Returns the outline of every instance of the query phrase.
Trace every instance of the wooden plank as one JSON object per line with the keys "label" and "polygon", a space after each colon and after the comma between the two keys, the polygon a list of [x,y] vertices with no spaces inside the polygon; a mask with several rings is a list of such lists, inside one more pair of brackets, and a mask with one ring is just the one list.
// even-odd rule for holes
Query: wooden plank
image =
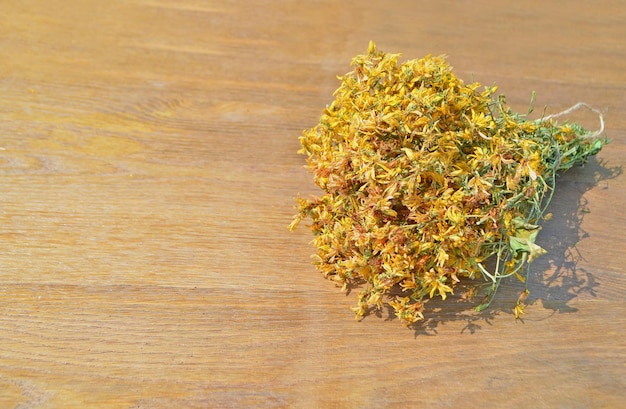
{"label": "wooden plank", "polygon": [[[520,4],[398,1],[393,3],[228,1],[54,1],[28,0],[4,6],[0,18],[0,184],[0,407],[12,408],[327,407],[331,408],[406,407],[620,407],[626,398],[625,355],[624,253],[626,182],[622,172],[626,155],[626,7],[620,2],[525,2]],[[349,308],[356,303],[356,292],[345,295],[315,271],[309,260],[311,235],[305,228],[288,233],[295,196],[317,193],[298,150],[300,130],[314,125],[338,84],[335,75],[349,71],[349,59],[365,50],[371,38],[385,51],[404,53],[404,59],[446,53],[460,77],[498,85],[515,109],[525,110],[533,90],[537,91],[537,105],[555,113],[582,100],[603,111],[611,144],[586,166],[563,175],[539,241],[550,252],[534,264],[530,300],[523,322],[513,320],[511,308],[522,285],[511,281],[502,288],[494,307],[479,315],[457,295],[443,302],[434,299],[424,325],[410,331],[385,313],[356,323]],[[591,128],[598,126],[596,117],[582,113],[573,117]]]}

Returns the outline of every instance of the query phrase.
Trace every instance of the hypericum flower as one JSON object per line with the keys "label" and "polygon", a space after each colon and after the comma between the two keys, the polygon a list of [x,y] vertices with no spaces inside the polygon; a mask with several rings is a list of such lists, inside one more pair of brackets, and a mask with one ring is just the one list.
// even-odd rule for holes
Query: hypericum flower
{"label": "hypericum flower", "polygon": [[[300,141],[315,182],[324,192],[319,198],[297,200],[298,213],[289,227],[293,230],[302,219],[310,218],[317,252],[314,263],[323,274],[343,289],[364,283],[355,312],[357,318],[363,317],[371,308],[381,310],[386,302],[404,323],[410,324],[422,319],[425,302],[436,294],[445,300],[461,277],[474,278],[481,275],[492,284],[485,302],[475,308],[482,310],[488,306],[502,278],[514,275],[525,281],[527,273],[526,265],[545,251],[535,243],[540,228],[535,224],[542,218],[544,194],[552,189],[555,172],[567,169],[599,151],[606,142],[593,137],[577,124],[559,125],[551,119],[535,121],[509,110],[502,95],[494,99],[497,87],[486,87],[481,92],[479,83],[466,84],[456,77],[443,57],[431,56],[398,64],[399,54],[385,54],[371,42],[366,53],[352,58],[353,71],[339,77],[341,84],[334,94],[335,100],[324,109],[318,125],[303,132]],[[482,263],[492,255],[497,258],[495,271],[489,272]],[[524,297],[520,297],[514,311],[516,319],[523,313]]]}

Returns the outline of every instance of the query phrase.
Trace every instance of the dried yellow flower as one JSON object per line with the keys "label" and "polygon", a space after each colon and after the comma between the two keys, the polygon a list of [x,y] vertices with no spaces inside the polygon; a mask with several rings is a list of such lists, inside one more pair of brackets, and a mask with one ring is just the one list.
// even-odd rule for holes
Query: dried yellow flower
{"label": "dried yellow flower", "polygon": [[[297,198],[298,212],[289,228],[294,229],[301,219],[310,218],[317,254],[315,265],[325,276],[343,287],[365,283],[355,310],[357,319],[387,303],[404,323],[410,324],[422,319],[424,302],[437,294],[445,299],[461,276],[473,278],[480,274],[492,283],[488,296],[477,310],[487,307],[502,278],[520,274],[521,269],[545,251],[535,242],[540,227],[535,225],[545,210],[544,196],[552,191],[556,172],[567,169],[599,151],[606,142],[590,136],[577,124],[560,125],[551,120],[531,120],[507,108],[503,95],[495,98],[496,87],[486,87],[479,93],[479,83],[466,84],[454,74],[444,58],[431,56],[398,64],[398,54],[385,54],[371,42],[367,54],[356,56],[352,61],[353,70],[342,77],[333,102],[324,110],[318,125],[303,132],[300,141],[315,182],[325,193],[310,200]],[[495,271],[488,272],[482,263],[494,254],[498,259]],[[514,311],[517,318],[523,311],[520,300]]]}

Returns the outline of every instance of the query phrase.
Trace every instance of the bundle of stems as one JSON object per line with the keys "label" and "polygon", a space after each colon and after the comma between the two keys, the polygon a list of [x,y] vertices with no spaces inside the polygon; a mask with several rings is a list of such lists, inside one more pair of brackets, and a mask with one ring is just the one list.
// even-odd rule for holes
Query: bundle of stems
{"label": "bundle of stems", "polygon": [[[483,87],[477,83],[466,84],[456,76],[444,58],[431,56],[398,64],[399,54],[383,53],[371,42],[366,54],[356,56],[352,62],[353,70],[342,77],[333,102],[325,108],[318,125],[302,133],[300,141],[315,182],[324,193],[311,199],[297,198],[298,213],[289,227],[293,230],[304,217],[310,219],[317,254],[314,262],[323,275],[345,289],[364,283],[355,311],[357,319],[388,304],[406,325],[423,319],[425,301],[438,294],[444,301],[461,277],[484,277],[489,284],[486,297],[475,309],[482,310],[488,307],[502,280],[513,275],[526,282],[529,263],[545,252],[536,242],[541,220],[554,191],[557,173],[583,163],[607,142],[576,124],[557,123],[554,116],[531,120],[528,115],[512,112],[502,95],[495,97],[497,86]],[[513,308],[516,318],[523,312],[526,288]],[[490,272],[484,261],[495,256],[495,266]]]}

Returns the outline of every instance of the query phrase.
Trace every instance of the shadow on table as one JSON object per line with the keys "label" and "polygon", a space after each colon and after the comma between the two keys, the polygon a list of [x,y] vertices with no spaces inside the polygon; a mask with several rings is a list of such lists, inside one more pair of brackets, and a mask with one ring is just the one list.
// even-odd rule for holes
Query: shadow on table
{"label": "shadow on table", "polygon": [[[540,301],[545,309],[552,310],[552,314],[577,312],[568,303],[582,293],[587,293],[595,297],[595,290],[599,283],[593,274],[577,266],[582,257],[576,248],[576,244],[590,235],[581,227],[584,216],[592,210],[587,208],[587,202],[583,195],[592,188],[608,189],[608,181],[622,174],[622,167],[610,167],[593,157],[584,167],[574,168],[560,175],[557,179],[555,192],[547,211],[552,213],[552,220],[540,222],[542,229],[536,242],[548,251],[531,265],[528,280],[529,297],[526,301],[526,305],[533,305]],[[524,284],[512,277],[503,281],[490,307],[481,312],[475,312],[474,307],[481,303],[482,296],[476,296],[472,300],[462,297],[470,288],[480,286],[483,282],[475,280],[464,280],[455,287],[455,295],[448,297],[445,301],[438,298],[429,299],[425,304],[425,320],[410,326],[416,335],[436,335],[440,327],[450,322],[465,321],[466,325],[460,332],[472,334],[482,329],[483,324],[490,325],[492,320],[503,313],[509,314],[513,320],[513,309],[519,295],[524,289]],[[393,309],[387,305],[387,310],[371,314],[389,320],[396,320]]]}

